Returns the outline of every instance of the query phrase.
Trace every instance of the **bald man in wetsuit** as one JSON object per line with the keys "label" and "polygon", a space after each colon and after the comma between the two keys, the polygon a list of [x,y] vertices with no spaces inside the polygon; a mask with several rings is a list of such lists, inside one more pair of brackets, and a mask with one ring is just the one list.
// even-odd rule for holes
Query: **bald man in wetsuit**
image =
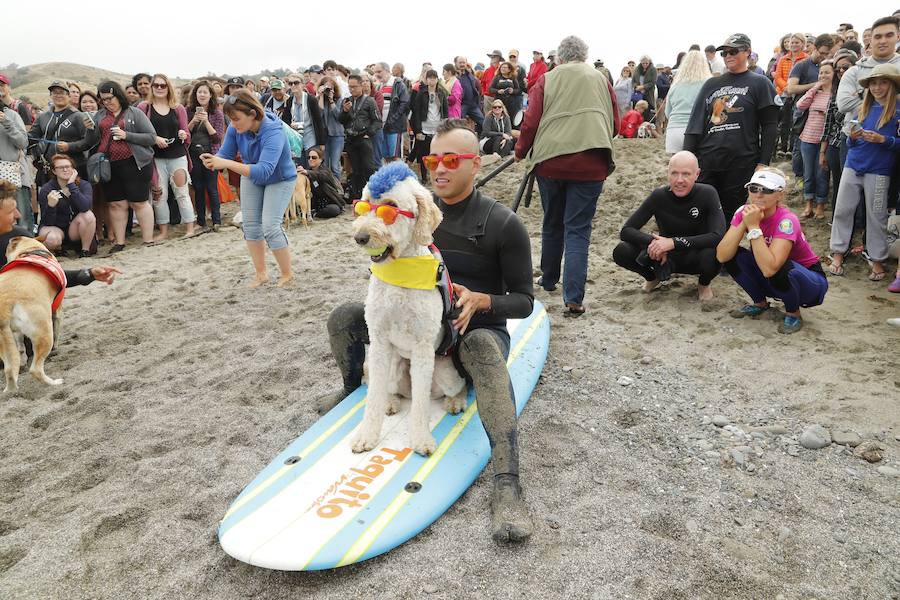
{"label": "bald man in wetsuit", "polygon": [[[458,168],[450,169],[441,161],[432,173],[435,201],[445,217],[433,236],[450,273],[460,313],[454,324],[460,335],[456,349],[461,367],[474,386],[481,419],[491,443],[494,473],[494,488],[491,503],[492,516],[491,533],[497,543],[523,541],[532,535],[533,526],[519,481],[516,413],[506,362],[510,348],[510,336],[506,326],[506,319],[527,317],[533,309],[533,290],[530,240],[523,224],[511,210],[475,189],[474,183],[481,165],[477,137],[461,119],[442,122],[432,141],[431,152],[436,155],[475,154],[472,158],[460,159]],[[317,408],[321,414],[328,411],[361,384],[362,368],[368,336],[362,303],[346,303],[333,310],[328,321],[331,349],[343,376],[343,389],[318,399]]]}

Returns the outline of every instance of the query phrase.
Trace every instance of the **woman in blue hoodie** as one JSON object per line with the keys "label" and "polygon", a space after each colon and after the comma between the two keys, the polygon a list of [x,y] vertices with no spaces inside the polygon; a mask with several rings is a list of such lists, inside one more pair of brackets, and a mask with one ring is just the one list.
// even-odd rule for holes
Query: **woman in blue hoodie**
{"label": "woman in blue hoodie", "polygon": [[866,250],[872,261],[872,269],[869,280],[880,281],[886,277],[884,262],[888,257],[887,223],[888,219],[888,194],[891,172],[896,153],[900,151],[900,132],[897,127],[900,117],[896,97],[900,88],[900,70],[894,65],[888,63],[877,66],[858,82],[866,90],[857,121],[851,121],[844,126],[848,129],[848,153],[836,199],[831,236],[832,263],[829,270],[834,275],[842,275],[844,255],[849,247],[853,224],[853,216],[861,195],[864,195],[866,214]]}
{"label": "woman in blue hoodie", "polygon": [[[207,169],[216,170],[227,169],[240,175],[240,193],[244,235],[256,275],[249,287],[256,288],[268,281],[265,257],[265,245],[269,246],[278,264],[281,274],[277,282],[278,287],[288,286],[293,279],[289,244],[282,225],[284,216],[293,192],[297,175],[286,136],[283,130],[283,121],[273,114],[265,112],[259,101],[248,90],[240,89],[228,96],[223,108],[231,122],[218,155],[202,154],[201,159]],[[238,151],[243,162],[233,160]]]}

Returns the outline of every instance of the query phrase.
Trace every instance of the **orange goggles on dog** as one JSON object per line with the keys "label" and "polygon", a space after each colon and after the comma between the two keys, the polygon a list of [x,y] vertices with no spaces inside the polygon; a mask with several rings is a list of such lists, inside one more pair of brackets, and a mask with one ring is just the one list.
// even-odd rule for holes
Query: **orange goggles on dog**
{"label": "orange goggles on dog", "polygon": [[396,221],[398,214],[409,218],[415,218],[415,214],[409,211],[400,209],[395,206],[387,204],[381,204],[358,200],[353,203],[353,208],[355,216],[362,216],[374,210],[375,216],[379,218],[387,225],[391,225]]}

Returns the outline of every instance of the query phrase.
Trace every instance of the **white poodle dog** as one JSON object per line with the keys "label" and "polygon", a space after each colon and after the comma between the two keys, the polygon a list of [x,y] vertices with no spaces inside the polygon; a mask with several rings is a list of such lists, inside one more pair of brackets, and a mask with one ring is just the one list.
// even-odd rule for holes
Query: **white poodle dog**
{"label": "white poodle dog", "polygon": [[367,359],[368,399],[362,423],[352,443],[353,452],[363,452],[375,448],[380,437],[384,416],[397,411],[397,395],[408,395],[411,399],[409,430],[411,447],[419,454],[430,455],[435,449],[435,442],[429,428],[429,407],[432,398],[445,397],[444,408],[453,415],[465,409],[466,384],[449,357],[436,356],[435,351],[444,337],[444,300],[437,286],[438,269],[443,267],[430,249],[433,232],[441,222],[442,215],[429,193],[405,164],[395,162],[382,168],[371,177],[360,200],[354,207],[356,218],[353,225],[353,239],[372,259],[372,272],[365,304],[365,315],[370,341]]}

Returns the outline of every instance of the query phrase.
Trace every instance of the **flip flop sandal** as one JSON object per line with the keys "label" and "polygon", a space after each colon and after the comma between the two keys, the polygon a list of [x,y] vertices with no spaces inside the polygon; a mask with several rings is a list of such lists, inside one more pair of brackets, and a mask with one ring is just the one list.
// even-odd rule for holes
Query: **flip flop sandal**
{"label": "flip flop sandal", "polygon": [[841,276],[845,275],[843,265],[837,265],[833,264],[828,267],[828,273],[832,276]]}
{"label": "flip flop sandal", "polygon": [[877,282],[883,281],[886,277],[887,273],[886,271],[876,272],[874,271],[869,274],[868,278],[870,281]]}

